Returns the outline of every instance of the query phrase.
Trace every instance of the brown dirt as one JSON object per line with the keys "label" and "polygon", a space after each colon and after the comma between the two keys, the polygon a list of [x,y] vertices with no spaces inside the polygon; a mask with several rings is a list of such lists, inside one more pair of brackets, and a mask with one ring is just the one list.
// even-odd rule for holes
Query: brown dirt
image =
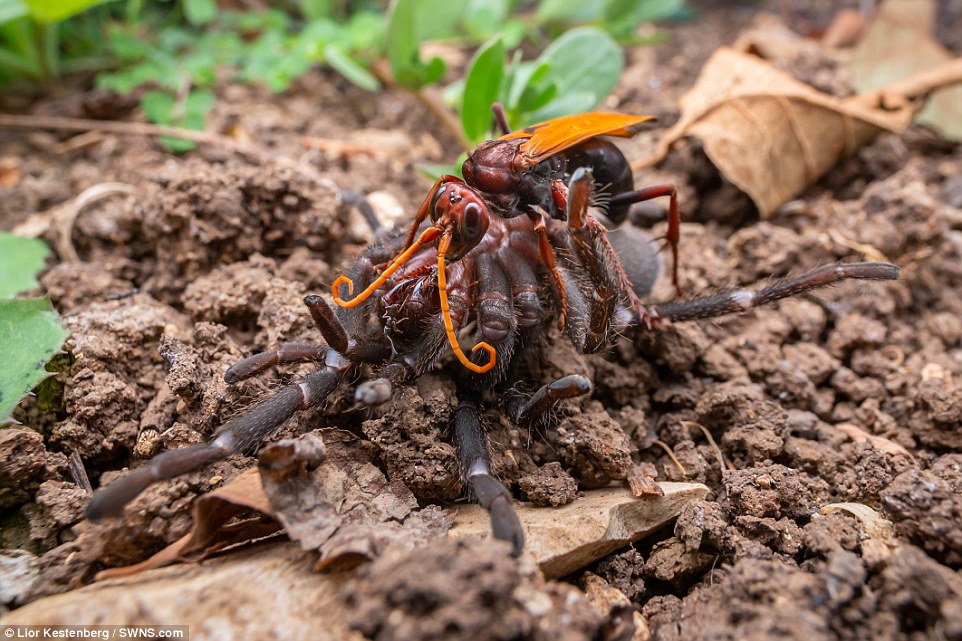
{"label": "brown dirt", "polygon": [[[496,473],[522,498],[553,506],[571,501],[581,489],[624,478],[631,463],[652,463],[662,479],[708,483],[713,493],[686,508],[674,526],[591,568],[623,592],[646,617],[656,639],[962,639],[962,240],[962,151],[931,145],[917,130],[906,137],[882,136],[769,221],[757,222],[749,205],[712,173],[697,148],[682,149],[638,182],[676,182],[687,222],[683,225],[682,284],[688,292],[748,284],[857,255],[849,240],[869,245],[904,269],[896,283],[850,283],[741,316],[626,335],[604,354],[580,356],[552,329],[524,354],[513,393],[525,393],[564,374],[582,373],[596,385],[591,398],[568,404],[553,425],[530,431],[510,424],[495,408],[486,411]],[[364,245],[353,214],[338,198],[342,189],[389,191],[411,213],[429,185],[413,164],[451,160],[455,146],[417,102],[402,92],[368,95],[325,73],[313,73],[280,98],[249,87],[224,86],[210,127],[218,130],[233,122],[280,156],[301,158],[311,169],[251,164],[210,148],[174,158],[152,141],[106,136],[99,143],[59,154],[53,148],[69,135],[0,131],[0,147],[18,162],[23,178],[0,192],[0,227],[7,229],[106,180],[132,184],[136,196],[105,199],[82,210],[70,236],[81,262],[55,256],[41,281],[72,333],[60,372],[65,408],[53,413],[28,400],[17,415],[26,427],[0,429],[0,544],[38,556],[39,580],[5,606],[83,585],[101,568],[140,560],[188,531],[190,500],[254,464],[242,455],[150,489],[116,522],[93,525],[80,520],[85,497],[68,472],[67,456],[80,456],[95,487],[157,452],[206,439],[219,423],[309,367],[285,367],[229,388],[222,375],[237,360],[285,341],[318,340],[300,299],[325,288]],[[600,624],[566,596],[569,584],[538,585],[552,597],[537,618],[522,596],[532,580],[497,548],[453,542],[447,546],[386,556],[372,563],[344,593],[357,612],[355,628],[372,638],[537,638],[558,621],[569,622],[551,638],[588,638]],[[322,409],[301,414],[280,430],[275,440],[325,426],[346,429],[373,445],[373,459],[390,480],[402,480],[421,502],[462,496],[449,421],[456,406],[454,368],[421,377],[377,413],[355,407],[352,384],[342,386]],[[671,28],[669,45],[636,49],[610,109],[660,115],[664,127],[677,116],[676,102],[712,49],[732,40],[756,8],[700,11],[696,21]],[[869,550],[861,524],[848,513],[819,514],[823,505],[845,501],[867,504],[891,521],[899,545],[887,556]],[[300,135],[362,141],[385,149],[380,155],[304,152]],[[35,103],[35,112],[83,115],[84,95],[63,92]],[[625,144],[629,156],[643,154],[658,130]],[[662,282],[655,297],[671,295]]]}

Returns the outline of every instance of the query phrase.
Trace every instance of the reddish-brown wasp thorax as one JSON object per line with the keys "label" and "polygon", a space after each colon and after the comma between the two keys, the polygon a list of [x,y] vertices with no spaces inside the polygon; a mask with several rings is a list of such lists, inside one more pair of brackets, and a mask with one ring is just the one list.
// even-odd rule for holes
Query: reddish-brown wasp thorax
{"label": "reddish-brown wasp thorax", "polygon": [[652,117],[607,113],[588,113],[560,118],[534,125],[481,144],[462,165],[462,174],[467,184],[482,192],[496,207],[502,216],[511,217],[527,213],[532,206],[541,208],[554,218],[563,219],[563,207],[558,207],[554,194],[576,167],[590,168],[598,185],[607,185],[612,193],[622,193],[633,189],[631,172],[627,160],[611,142],[598,140],[599,136],[629,137],[634,135],[638,126]]}

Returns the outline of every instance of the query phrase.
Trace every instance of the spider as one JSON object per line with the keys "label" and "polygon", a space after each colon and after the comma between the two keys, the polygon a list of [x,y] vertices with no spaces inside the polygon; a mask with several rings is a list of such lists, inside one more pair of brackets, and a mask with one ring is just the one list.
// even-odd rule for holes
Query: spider
{"label": "spider", "polygon": [[[668,241],[677,257],[677,213],[673,187],[625,192],[631,183],[627,162],[612,144],[594,138],[601,134],[630,135],[621,125],[588,136],[531,163],[511,166],[525,184],[515,196],[491,192],[489,183],[479,184],[476,169],[465,173],[470,182],[444,175],[431,189],[408,232],[394,231],[368,247],[332,288],[336,309],[316,294],[303,300],[326,344],[291,343],[248,357],[227,370],[225,379],[232,384],[279,364],[311,362],[318,370],[278,391],[219,427],[212,441],[163,453],[93,495],[86,514],[92,520],[120,514],[124,505],[152,483],[188,472],[234,453],[252,451],[295,413],[321,404],[361,367],[372,367],[375,377],[356,386],[355,399],[372,407],[392,399],[393,389],[434,368],[449,347],[466,371],[457,376],[459,402],[453,421],[463,480],[470,494],[489,512],[493,537],[510,542],[514,556],[522,552],[525,534],[508,488],[491,473],[491,456],[481,418],[483,394],[511,380],[511,364],[517,354],[540,337],[551,322],[556,322],[579,352],[599,352],[622,329],[633,326],[654,332],[664,324],[736,313],[847,279],[894,280],[900,271],[895,264],[878,262],[840,263],[822,266],[799,276],[776,281],[759,290],[740,289],[661,305],[643,304],[658,274],[658,249],[639,231],[628,228],[614,245],[608,239],[593,202],[611,209],[656,196],[672,196]],[[590,393],[592,382],[580,375],[568,375],[539,388],[528,399],[507,401],[502,409],[510,419],[521,425],[541,422],[558,401]],[[519,153],[530,150],[525,141],[540,141],[538,130],[557,131],[557,120],[502,137]],[[626,170],[629,176],[600,198],[592,174],[601,173],[610,187],[610,176]],[[467,355],[459,345],[458,333],[474,324],[478,342]],[[677,285],[677,260],[672,280]],[[356,285],[362,290],[351,299]]]}

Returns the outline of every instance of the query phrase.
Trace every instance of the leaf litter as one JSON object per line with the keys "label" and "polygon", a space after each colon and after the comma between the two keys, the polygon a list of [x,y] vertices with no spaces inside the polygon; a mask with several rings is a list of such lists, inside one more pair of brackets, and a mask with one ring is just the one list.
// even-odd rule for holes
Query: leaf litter
{"label": "leaf litter", "polygon": [[[826,172],[876,138],[883,131],[903,133],[922,106],[921,99],[943,87],[962,83],[962,59],[940,58],[943,64],[934,69],[923,60],[911,70],[918,73],[886,77],[887,83],[865,83],[861,94],[840,98],[815,89],[774,66],[767,56],[812,49],[810,44],[765,19],[763,26],[748,33],[733,47],[721,47],[706,61],[694,86],[680,99],[681,118],[660,137],[655,153],[631,164],[636,171],[664,160],[675,143],[688,136],[701,140],[705,153],[721,174],[752,199],[762,218],[770,218],[776,210],[822,177]],[[907,47],[893,48],[891,55],[903,57]],[[955,108],[962,102],[951,98],[947,101]],[[877,24],[889,24],[882,13]],[[875,37],[872,26],[865,38]],[[950,116],[945,121],[959,122]]]}

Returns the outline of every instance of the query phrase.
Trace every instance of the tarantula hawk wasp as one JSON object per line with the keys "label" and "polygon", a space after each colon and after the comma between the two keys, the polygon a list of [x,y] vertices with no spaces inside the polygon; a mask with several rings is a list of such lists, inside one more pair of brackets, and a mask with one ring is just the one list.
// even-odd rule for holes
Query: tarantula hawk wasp
{"label": "tarantula hawk wasp", "polygon": [[[641,232],[621,234],[629,242],[611,244],[592,202],[605,203],[604,215],[615,224],[624,220],[630,204],[659,196],[670,196],[667,242],[675,259],[671,279],[678,290],[677,261],[680,222],[674,188],[668,185],[634,191],[630,165],[615,145],[601,136],[631,136],[646,117],[593,113],[555,119],[510,133],[499,110],[494,111],[505,135],[480,145],[463,164],[464,180],[443,175],[430,190],[407,233],[397,232],[368,247],[332,288],[335,310],[317,294],[303,299],[326,344],[288,344],[246,358],[226,371],[228,384],[250,377],[280,363],[316,362],[319,370],[280,390],[220,427],[211,441],[164,453],[93,495],[86,514],[92,519],[113,516],[150,484],[179,475],[237,452],[251,451],[296,412],[322,404],[350,373],[367,364],[377,375],[356,387],[356,400],[375,406],[392,398],[393,388],[430,370],[443,356],[446,342],[469,373],[458,375],[459,403],[453,425],[464,481],[470,493],[489,511],[494,538],[510,542],[515,556],[523,550],[524,534],[508,489],[492,474],[490,453],[481,419],[482,395],[507,379],[514,354],[542,333],[553,318],[580,352],[595,352],[606,346],[615,329],[632,324],[650,329],[669,322],[714,317],[738,312],[847,279],[894,280],[900,269],[891,263],[871,262],[825,265],[797,277],[777,281],[758,291],[743,289],[660,305],[644,305],[658,271],[657,251]],[[589,393],[592,385],[584,376],[572,375],[543,386],[526,400],[505,403],[504,412],[521,425],[541,420],[557,401]],[[483,364],[470,359],[460,348],[457,333],[473,323],[480,341],[471,351],[488,355]],[[363,290],[350,300],[356,284]]]}

